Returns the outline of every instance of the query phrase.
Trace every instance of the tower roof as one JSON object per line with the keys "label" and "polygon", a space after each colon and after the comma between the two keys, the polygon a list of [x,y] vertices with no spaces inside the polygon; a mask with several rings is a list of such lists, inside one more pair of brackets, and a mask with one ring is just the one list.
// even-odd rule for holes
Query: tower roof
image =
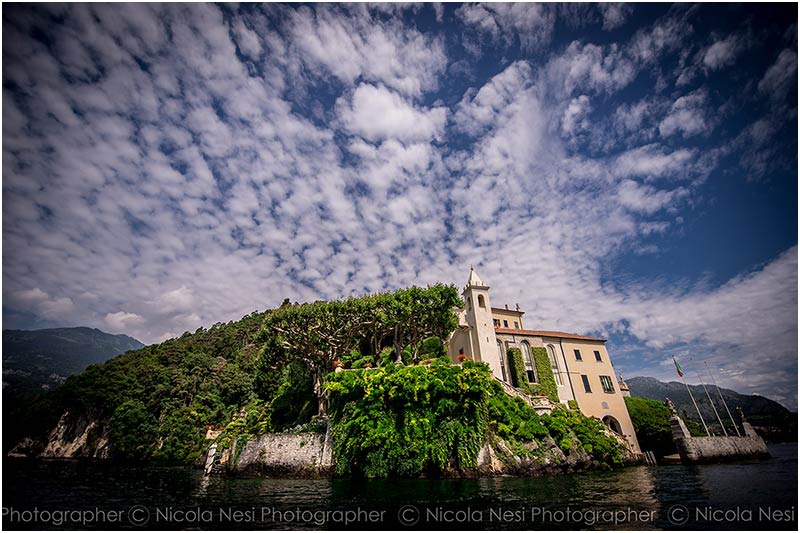
{"label": "tower roof", "polygon": [[471,268],[467,286],[486,286],[477,274],[471,266]]}

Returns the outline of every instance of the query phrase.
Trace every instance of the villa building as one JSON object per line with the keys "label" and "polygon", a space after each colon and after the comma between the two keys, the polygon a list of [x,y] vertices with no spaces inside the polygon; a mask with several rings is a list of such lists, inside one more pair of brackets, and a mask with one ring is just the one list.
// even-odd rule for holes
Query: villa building
{"label": "villa building", "polygon": [[547,351],[556,385],[559,402],[565,404],[574,399],[583,415],[599,418],[610,429],[625,438],[634,452],[641,452],[624,399],[622,389],[615,379],[615,371],[603,339],[563,332],[526,329],[523,320],[524,313],[516,304],[515,309],[491,307],[488,287],[472,269],[468,281],[462,293],[466,308],[459,310],[459,326],[448,341],[449,355],[454,361],[465,358],[488,364],[496,378],[510,384],[508,348],[519,348],[522,352],[528,383],[538,383],[537,369],[533,357],[533,348],[542,347]]}

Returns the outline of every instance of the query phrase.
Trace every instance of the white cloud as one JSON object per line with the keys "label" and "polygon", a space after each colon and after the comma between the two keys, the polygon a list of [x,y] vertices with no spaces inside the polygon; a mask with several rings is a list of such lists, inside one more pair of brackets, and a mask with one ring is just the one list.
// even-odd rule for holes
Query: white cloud
{"label": "white cloud", "polygon": [[456,15],[468,26],[473,28],[480,33],[489,36],[492,40],[510,45],[516,39],[524,50],[532,51],[544,44],[548,43],[553,33],[555,21],[555,12],[552,7],[545,4],[523,3],[477,3],[475,4],[465,4],[457,10]]}
{"label": "white cloud", "polygon": [[669,113],[659,124],[659,131],[662,136],[667,137],[678,133],[686,137],[702,133],[709,133],[712,123],[708,117],[707,106],[708,97],[705,91],[701,89],[678,98],[673,104]]}
{"label": "white cloud", "polygon": [[233,25],[233,30],[236,36],[237,43],[242,51],[253,58],[258,58],[262,51],[262,48],[257,33],[247,28],[243,21],[241,19],[237,19]]}
{"label": "white cloud", "polygon": [[136,328],[144,323],[144,319],[140,316],[134,313],[130,313],[123,311],[112,313],[105,314],[104,320],[106,327],[112,332],[127,332],[135,330]]}
{"label": "white cloud", "polygon": [[68,320],[71,312],[74,306],[72,299],[68,297],[54,297],[43,291],[37,287],[31,289],[12,292],[9,297],[9,303],[19,309],[33,312],[48,320]]}
{"label": "white cloud", "polygon": [[532,72],[529,64],[523,60],[514,63],[493,77],[477,91],[470,89],[456,107],[454,122],[457,128],[472,135],[480,133],[485,127],[494,125],[497,121],[499,114],[507,109],[509,105],[520,93],[532,84]]}
{"label": "white cloud", "polygon": [[632,133],[642,131],[654,112],[655,105],[647,100],[641,100],[635,103],[622,103],[616,110],[613,117],[615,128],[622,133]]}
{"label": "white cloud", "polygon": [[628,46],[628,53],[639,62],[651,65],[657,61],[661,55],[678,49],[690,36],[693,31],[692,26],[683,18],[672,16],[667,16],[657,21],[652,27],[637,31]]}
{"label": "white cloud", "polygon": [[630,4],[609,2],[597,4],[603,19],[603,29],[608,30],[612,30],[621,27],[626,21],[628,17],[633,11],[633,7]]}
{"label": "white cloud", "polygon": [[380,82],[403,94],[415,97],[438,86],[438,77],[446,68],[447,59],[441,39],[427,37],[416,30],[393,22],[384,22],[358,7],[348,11],[320,4],[314,8],[302,8],[291,12],[289,30],[293,37],[288,41],[297,47],[296,60],[304,62],[312,68],[322,67],[347,85],[355,85],[361,76],[369,81]]}
{"label": "white cloud", "polygon": [[63,320],[69,318],[69,314],[72,310],[74,306],[72,300],[66,296],[61,298],[53,299],[42,302],[38,305],[38,311],[41,316],[47,319],[54,320]]}
{"label": "white cloud", "polygon": [[17,305],[25,309],[32,309],[34,306],[46,301],[49,299],[49,295],[37,287],[32,289],[17,291],[11,294],[12,301]]}
{"label": "white cloud", "polygon": [[682,171],[690,161],[694,158],[695,154],[692,150],[681,149],[670,152],[660,148],[655,143],[626,151],[617,157],[615,163],[615,171],[617,175],[622,176],[667,177],[671,175],[682,175]]}
{"label": "white cloud", "polygon": [[642,185],[633,180],[627,179],[621,182],[618,187],[618,193],[619,203],[623,206],[631,210],[651,214],[663,208],[671,203],[674,198],[684,195],[687,192],[683,189],[671,190],[658,190],[648,185]]}
{"label": "white cloud", "polygon": [[633,80],[636,73],[636,67],[618,45],[600,46],[589,43],[585,44],[575,41],[570,44],[565,53],[553,59],[548,65],[548,77],[555,90],[560,90],[569,95],[576,91],[593,90],[599,92],[613,92],[626,86]]}
{"label": "white cloud", "polygon": [[362,84],[354,92],[349,103],[342,97],[337,105],[341,119],[346,129],[371,141],[380,141],[393,138],[403,141],[424,141],[440,137],[443,132],[447,114],[446,109],[442,107],[428,109],[418,108],[399,95],[383,87]]}
{"label": "white cloud", "polygon": [[564,113],[561,122],[561,128],[563,133],[569,135],[573,134],[577,130],[588,128],[588,123],[585,119],[586,115],[592,110],[587,95],[582,95],[571,100]]}
{"label": "white cloud", "polygon": [[192,309],[195,301],[192,289],[185,286],[167,292],[158,297],[155,303],[156,308],[161,312],[173,313],[178,311],[185,312]]}
{"label": "white cloud", "polygon": [[787,48],[781,51],[774,64],[769,67],[763,77],[758,84],[758,89],[772,98],[779,99],[789,92],[793,82],[796,82],[797,76],[797,52]]}
{"label": "white cloud", "polygon": [[702,61],[704,65],[711,70],[717,70],[732,64],[741,46],[739,38],[735,34],[723,39],[719,40],[715,42],[705,50]]}

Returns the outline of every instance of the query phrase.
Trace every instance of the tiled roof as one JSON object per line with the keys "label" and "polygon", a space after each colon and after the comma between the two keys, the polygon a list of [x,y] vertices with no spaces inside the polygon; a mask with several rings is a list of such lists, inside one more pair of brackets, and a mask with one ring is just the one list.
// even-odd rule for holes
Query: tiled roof
{"label": "tiled roof", "polygon": [[525,336],[529,336],[548,337],[568,339],[594,341],[606,342],[605,339],[586,336],[563,332],[553,331],[520,329],[504,328],[495,327],[496,333],[505,334],[511,334]]}
{"label": "tiled roof", "polygon": [[521,315],[526,314],[522,311],[513,309],[502,308],[496,307],[492,307],[491,310],[493,311],[508,312]]}

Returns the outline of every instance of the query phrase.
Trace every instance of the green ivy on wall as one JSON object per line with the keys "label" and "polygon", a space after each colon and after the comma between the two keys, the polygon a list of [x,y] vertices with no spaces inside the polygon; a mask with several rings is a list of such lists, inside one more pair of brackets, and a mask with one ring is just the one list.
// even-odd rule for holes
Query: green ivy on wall
{"label": "green ivy on wall", "polygon": [[522,353],[520,349],[515,347],[512,347],[507,350],[510,374],[513,386],[519,388],[526,388],[527,382],[527,378]]}
{"label": "green ivy on wall", "polygon": [[542,394],[546,395],[551,402],[558,403],[559,401],[556,384],[552,369],[551,363],[547,351],[544,347],[532,347],[532,355],[539,379],[539,389]]}

